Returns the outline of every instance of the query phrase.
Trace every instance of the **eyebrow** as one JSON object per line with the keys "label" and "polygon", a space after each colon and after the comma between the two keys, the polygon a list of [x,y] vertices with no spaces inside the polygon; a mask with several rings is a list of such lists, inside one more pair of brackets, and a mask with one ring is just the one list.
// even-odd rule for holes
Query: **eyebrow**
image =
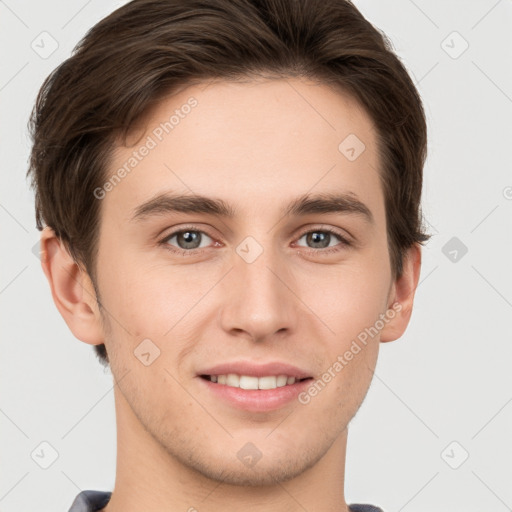
{"label": "eyebrow", "polygon": [[[182,195],[170,193],[161,193],[135,208],[131,221],[145,220],[149,217],[164,215],[170,213],[199,213],[217,216],[223,218],[234,218],[238,210],[221,199],[192,194],[188,195]],[[305,194],[295,199],[283,209],[282,216],[303,216],[311,214],[343,213],[361,215],[370,225],[375,221],[369,208],[352,193],[322,193],[313,195]]]}

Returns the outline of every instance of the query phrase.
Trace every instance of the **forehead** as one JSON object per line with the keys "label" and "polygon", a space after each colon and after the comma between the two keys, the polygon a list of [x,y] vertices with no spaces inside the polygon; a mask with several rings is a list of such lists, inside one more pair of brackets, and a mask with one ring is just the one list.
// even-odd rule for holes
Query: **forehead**
{"label": "forehead", "polygon": [[357,102],[348,96],[325,85],[296,79],[239,82],[219,81],[190,86],[160,101],[144,118],[130,142],[131,147],[117,146],[106,176],[107,180],[124,168],[122,179],[116,179],[105,199],[103,208],[123,213],[125,221],[137,205],[164,191],[187,194],[213,195],[237,204],[237,211],[255,212],[267,206],[271,208],[281,199],[286,202],[307,192],[317,193],[338,191],[351,193],[378,209],[382,204],[375,129],[371,120]]}

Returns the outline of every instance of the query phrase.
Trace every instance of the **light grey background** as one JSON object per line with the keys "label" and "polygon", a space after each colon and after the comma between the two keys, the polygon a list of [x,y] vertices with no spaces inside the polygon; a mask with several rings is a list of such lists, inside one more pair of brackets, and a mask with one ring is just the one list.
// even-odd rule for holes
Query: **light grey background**
{"label": "light grey background", "polygon": [[[355,0],[355,4],[370,21],[389,35],[424,98],[429,128],[429,154],[425,172],[424,211],[434,238],[424,248],[422,274],[410,328],[400,340],[383,345],[370,392],[350,428],[345,487],[347,503],[364,502],[380,505],[386,512],[505,511],[512,508],[512,342],[510,332],[512,305],[512,159],[510,151],[512,140],[512,0],[493,0]],[[115,474],[116,439],[112,377],[96,360],[91,347],[75,339],[55,308],[46,279],[32,250],[37,241],[32,194],[25,179],[29,146],[26,124],[37,92],[44,78],[63,60],[90,27],[124,2],[89,0],[26,2],[0,1],[1,47],[0,102],[1,155],[0,220],[3,246],[0,273],[0,299],[2,336],[0,424],[1,438],[0,511],[5,512],[32,511],[67,511],[76,494],[83,489],[113,490]],[[52,462],[52,450],[41,442],[48,442],[59,456],[46,470],[39,465]],[[52,51],[53,38],[59,46],[50,56],[39,54]],[[469,250],[462,256],[461,243]]]}

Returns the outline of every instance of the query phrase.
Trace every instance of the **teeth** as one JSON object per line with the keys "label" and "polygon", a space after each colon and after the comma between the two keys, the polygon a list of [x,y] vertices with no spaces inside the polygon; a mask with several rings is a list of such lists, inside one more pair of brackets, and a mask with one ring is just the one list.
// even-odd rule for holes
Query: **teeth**
{"label": "teeth", "polygon": [[291,385],[296,382],[296,378],[284,375],[259,377],[233,374],[228,374],[226,375],[213,375],[209,376],[210,381],[220,384],[249,390],[266,389],[273,389],[287,385]]}
{"label": "teeth", "polygon": [[277,378],[277,387],[281,387],[287,384],[287,376],[285,375],[279,375]]}
{"label": "teeth", "polygon": [[275,376],[269,376],[267,377],[255,378],[257,382],[258,383],[256,383],[259,389],[275,389],[277,386],[277,377]]}
{"label": "teeth", "polygon": [[226,385],[233,387],[241,387],[239,386],[240,382],[240,378],[238,375],[234,374],[228,374],[226,378]]}

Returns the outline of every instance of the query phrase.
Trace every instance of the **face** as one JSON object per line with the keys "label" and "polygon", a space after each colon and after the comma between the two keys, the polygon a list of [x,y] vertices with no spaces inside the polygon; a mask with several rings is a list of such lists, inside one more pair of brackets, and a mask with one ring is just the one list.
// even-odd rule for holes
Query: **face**
{"label": "face", "polygon": [[[117,147],[109,169],[108,178],[124,167],[102,198],[97,276],[105,333],[105,342],[122,401],[116,405],[138,420],[141,433],[146,429],[165,455],[211,478],[234,484],[269,484],[299,475],[319,461],[343,433],[365,397],[376,361],[380,334],[369,336],[363,344],[365,329],[380,327],[394,296],[386,232],[384,198],[379,176],[375,130],[369,118],[351,99],[325,86],[298,80],[237,83],[219,82],[190,87],[161,102],[145,120],[133,147]],[[225,374],[243,375],[237,385],[277,388],[273,389],[236,389],[237,376],[218,377]],[[310,379],[284,386],[282,376]]]}

